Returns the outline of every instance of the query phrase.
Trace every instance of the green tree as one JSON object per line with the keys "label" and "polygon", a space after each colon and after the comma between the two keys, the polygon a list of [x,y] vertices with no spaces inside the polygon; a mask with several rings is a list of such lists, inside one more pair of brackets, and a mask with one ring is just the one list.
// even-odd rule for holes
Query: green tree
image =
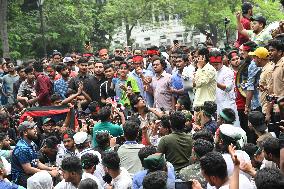
{"label": "green tree", "polygon": [[[112,33],[116,32],[120,29],[125,29],[127,45],[131,45],[131,34],[134,27],[138,24],[153,24],[153,16],[157,15],[164,14],[171,11],[172,6],[170,0],[134,0],[136,1],[130,0],[108,0],[104,8],[104,12],[102,15],[102,19],[104,20],[104,24],[105,30],[111,31]],[[120,27],[124,26],[124,28]]]}
{"label": "green tree", "polygon": [[[182,15],[184,25],[189,27],[193,26],[197,29],[204,34],[210,32],[212,37],[211,38],[215,46],[219,40],[224,38],[225,29],[224,22],[224,18],[226,17],[233,21],[234,17],[234,13],[236,9],[242,3],[238,0],[203,0],[202,2],[198,0],[180,0],[175,3],[176,8],[175,9],[178,13]],[[234,27],[235,23],[230,21],[229,27]]]}

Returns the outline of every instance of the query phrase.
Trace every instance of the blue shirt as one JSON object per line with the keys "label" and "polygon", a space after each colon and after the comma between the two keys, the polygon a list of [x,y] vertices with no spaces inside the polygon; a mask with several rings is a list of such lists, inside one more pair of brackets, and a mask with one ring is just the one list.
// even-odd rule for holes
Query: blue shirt
{"label": "blue shirt", "polygon": [[[137,173],[133,176],[132,189],[138,189],[142,187],[142,183],[145,176],[147,175],[148,171],[149,170],[145,170],[141,171]],[[173,165],[169,163],[167,163],[168,173],[167,171],[168,175],[168,182],[167,180],[168,186],[172,181],[175,182],[175,174]]]}
{"label": "blue shirt", "polygon": [[[134,78],[137,82],[138,86],[140,90],[140,94],[143,98],[144,99],[145,99],[148,106],[153,107],[154,99],[153,100],[153,95],[148,92],[144,91],[144,87],[142,79],[136,74],[135,70],[133,70],[130,74],[130,76]],[[152,72],[149,70],[147,70],[143,69],[142,73],[144,77],[148,77],[148,76],[152,77],[154,76]]]}
{"label": "blue shirt", "polygon": [[55,93],[61,96],[62,99],[65,99],[66,98],[66,94],[68,89],[68,81],[65,81],[61,76],[61,78],[55,81],[54,84],[54,93]]}
{"label": "blue shirt", "polygon": [[215,120],[212,120],[208,121],[208,122],[204,124],[204,128],[205,128],[209,131],[214,135],[217,129],[217,122]]}
{"label": "blue shirt", "polygon": [[26,174],[23,169],[22,164],[30,163],[32,167],[37,167],[38,159],[38,154],[36,149],[37,147],[35,143],[33,142],[30,143],[32,144],[28,144],[24,139],[20,139],[22,140],[19,140],[12,154],[11,163],[11,169],[12,181],[15,183],[19,183],[19,181],[21,181],[20,183],[25,183],[23,186],[25,187],[27,180],[27,178],[31,175],[26,175]]}
{"label": "blue shirt", "polygon": [[[177,72],[174,72],[173,76],[172,74],[171,84],[172,82],[172,87],[175,89],[179,90],[184,88],[183,79],[181,74],[179,74],[178,70]],[[177,93],[176,95],[175,93],[175,97],[178,97]]]}
{"label": "blue shirt", "polygon": [[7,182],[3,180],[0,180],[0,188],[3,189],[24,189],[24,188],[12,183]]}
{"label": "blue shirt", "polygon": [[259,81],[261,72],[261,68],[256,66],[256,64],[253,60],[250,65],[248,67],[248,78],[246,86],[246,90],[249,91],[253,91],[253,97],[251,103],[251,109],[254,110],[259,107],[261,106],[260,100],[259,97],[259,90],[257,88],[259,84]]}

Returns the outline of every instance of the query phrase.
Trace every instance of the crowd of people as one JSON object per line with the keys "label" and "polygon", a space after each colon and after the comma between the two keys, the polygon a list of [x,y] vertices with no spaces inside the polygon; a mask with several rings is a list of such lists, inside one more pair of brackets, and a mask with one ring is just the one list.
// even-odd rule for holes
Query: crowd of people
{"label": "crowd of people", "polygon": [[128,189],[185,189],[189,188],[198,189],[206,188],[277,189],[284,188],[284,22],[279,22],[279,28],[271,32],[266,29],[267,22],[264,16],[253,15],[253,6],[249,3],[243,3],[241,12],[236,13],[238,38],[233,47],[225,49],[218,49],[208,40],[193,47],[187,47],[175,40],[172,46],[162,47],[153,46],[145,49],[127,47],[117,48],[111,53],[107,48],[94,53],[90,44],[86,44],[84,53],[73,52],[63,55],[55,49],[51,56],[38,60],[28,60],[17,66],[11,59],[4,58],[1,65],[0,156],[0,188],[7,189]]}

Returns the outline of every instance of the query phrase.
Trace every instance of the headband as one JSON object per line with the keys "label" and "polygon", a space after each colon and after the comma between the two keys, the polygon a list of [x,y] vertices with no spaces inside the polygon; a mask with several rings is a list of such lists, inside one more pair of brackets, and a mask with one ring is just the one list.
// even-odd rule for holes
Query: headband
{"label": "headband", "polygon": [[147,55],[159,55],[159,51],[157,50],[147,50]]}
{"label": "headband", "polygon": [[251,49],[251,47],[250,46],[246,46],[244,44],[241,50],[246,51],[250,51]]}
{"label": "headband", "polygon": [[234,120],[231,119],[225,114],[224,113],[222,110],[220,113],[220,116],[226,121],[231,122]]}
{"label": "headband", "polygon": [[232,58],[237,56],[238,54],[236,52],[232,52],[234,53],[231,53],[231,56]]}
{"label": "headband", "polygon": [[216,56],[211,56],[210,59],[210,63],[221,63],[222,61],[222,56],[218,56],[214,57]]}
{"label": "headband", "polygon": [[143,57],[141,56],[134,56],[133,58],[133,62],[139,62],[143,61]]}

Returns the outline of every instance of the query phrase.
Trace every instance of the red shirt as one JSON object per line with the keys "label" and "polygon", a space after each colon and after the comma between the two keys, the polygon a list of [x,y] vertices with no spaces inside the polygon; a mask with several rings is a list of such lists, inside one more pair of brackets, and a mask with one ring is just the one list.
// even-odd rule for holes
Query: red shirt
{"label": "red shirt", "polygon": [[49,77],[46,75],[42,73],[36,73],[36,82],[35,87],[36,95],[37,95],[39,99],[38,100],[39,106],[50,106],[51,104],[51,99],[50,99],[53,89],[52,82],[51,82]]}
{"label": "red shirt", "polygon": [[[239,110],[243,110],[245,109],[246,99],[244,96],[242,96],[240,92],[236,86],[235,85],[235,89],[236,99],[235,99],[238,111]],[[237,71],[236,73],[234,70],[234,79],[236,80]]]}
{"label": "red shirt", "polygon": [[[249,38],[243,35],[239,32],[238,33],[238,37],[235,43],[235,47],[238,48],[244,43],[250,40],[249,39]],[[245,17],[242,17],[241,20],[241,24],[243,25],[244,29],[249,30],[251,29],[250,21],[251,20]]]}

